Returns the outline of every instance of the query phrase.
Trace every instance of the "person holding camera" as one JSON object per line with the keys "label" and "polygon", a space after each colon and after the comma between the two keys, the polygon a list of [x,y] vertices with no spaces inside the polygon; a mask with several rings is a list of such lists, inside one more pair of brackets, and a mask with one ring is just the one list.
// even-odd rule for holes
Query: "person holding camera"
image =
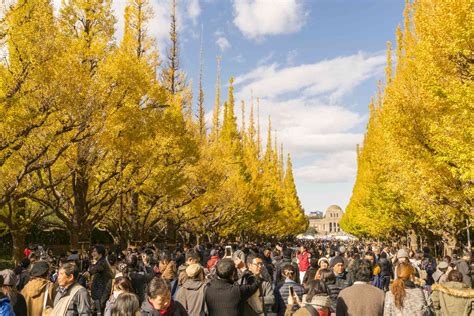
{"label": "person holding camera", "polygon": [[239,259],[235,259],[235,261],[229,258],[224,258],[216,263],[216,278],[212,279],[205,290],[205,299],[208,311],[208,316],[220,316],[224,315],[229,316],[239,316],[243,307],[242,304],[250,298],[258,289],[261,283],[259,279],[249,274],[246,278],[246,284],[240,284],[236,283],[238,277],[238,273],[237,269],[244,269],[244,263]]}

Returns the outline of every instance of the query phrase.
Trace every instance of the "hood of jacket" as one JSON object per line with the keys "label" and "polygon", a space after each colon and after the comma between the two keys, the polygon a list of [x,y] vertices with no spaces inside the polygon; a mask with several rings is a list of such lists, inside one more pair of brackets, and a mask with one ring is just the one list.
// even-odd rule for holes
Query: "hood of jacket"
{"label": "hood of jacket", "polygon": [[311,301],[309,302],[307,302],[307,295],[303,295],[303,303],[311,305],[317,309],[318,308],[322,308],[326,307],[327,308],[331,307],[331,300],[329,296],[327,295],[315,295],[313,296]]}
{"label": "hood of jacket", "polygon": [[204,281],[196,280],[192,279],[188,279],[183,283],[182,287],[187,289],[188,290],[196,291],[203,287],[205,283]]}
{"label": "hood of jacket", "polygon": [[474,289],[470,289],[468,286],[463,283],[459,282],[454,282],[450,281],[452,282],[448,282],[441,284],[435,284],[431,286],[432,291],[438,291],[446,294],[452,296],[464,298],[474,298]]}
{"label": "hood of jacket", "polygon": [[147,313],[150,315],[156,316],[160,316],[161,315],[159,310],[154,309],[154,308],[148,300],[146,299],[142,304],[141,309],[142,311]]}
{"label": "hood of jacket", "polygon": [[31,297],[33,298],[41,296],[41,294],[45,292],[46,286],[52,282],[42,278],[32,278],[25,286],[22,291],[22,294],[25,296]]}

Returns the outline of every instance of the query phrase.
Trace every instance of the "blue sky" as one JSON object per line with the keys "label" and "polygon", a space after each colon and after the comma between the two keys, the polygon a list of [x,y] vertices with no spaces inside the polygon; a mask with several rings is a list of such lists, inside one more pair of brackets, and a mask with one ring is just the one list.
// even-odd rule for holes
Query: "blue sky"
{"label": "blue sky", "polygon": [[[330,204],[338,204],[344,209],[349,201],[356,173],[356,144],[362,141],[366,123],[370,97],[376,93],[377,80],[384,78],[386,42],[395,40],[396,26],[401,23],[404,4],[402,0],[178,0],[178,27],[180,31],[181,65],[196,90],[198,85],[200,35],[203,28],[204,84],[207,114],[211,118],[214,101],[216,73],[216,55],[222,56],[221,69],[223,96],[227,95],[227,83],[231,75],[235,77],[235,90],[238,103],[242,100],[249,104],[251,90],[255,97],[260,97],[261,127],[266,130],[268,114],[272,116],[272,125],[277,131],[277,137],[292,155],[297,189],[305,211],[325,210]],[[149,32],[155,36],[159,50],[163,54],[166,48],[169,26],[169,0],[149,0],[156,14],[149,26]],[[121,17],[126,1],[116,1],[112,4],[118,18],[117,29],[117,38],[121,37],[123,30],[123,21]],[[54,0],[57,7],[60,0]]]}

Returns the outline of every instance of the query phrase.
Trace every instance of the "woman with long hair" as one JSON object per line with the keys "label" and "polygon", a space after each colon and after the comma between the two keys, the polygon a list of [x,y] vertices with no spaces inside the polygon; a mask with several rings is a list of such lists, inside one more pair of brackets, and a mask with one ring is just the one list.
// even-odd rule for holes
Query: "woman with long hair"
{"label": "woman with long hair", "polygon": [[116,304],[118,297],[126,293],[132,293],[133,295],[133,289],[131,281],[126,277],[117,277],[113,282],[113,289],[110,297],[106,304],[106,306],[104,314],[105,316],[109,316],[113,315],[112,311],[114,308]]}
{"label": "woman with long hair", "polygon": [[113,307],[111,311],[111,316],[140,316],[140,305],[138,299],[136,295],[132,293],[124,292],[117,298]]}
{"label": "woman with long hair", "polygon": [[413,282],[415,277],[415,268],[409,263],[403,262],[398,265],[397,270],[397,279],[394,280],[389,292],[386,293],[384,311],[384,315],[392,316],[423,316],[431,314],[430,308],[425,297],[424,291],[420,288],[416,287],[415,283]]}

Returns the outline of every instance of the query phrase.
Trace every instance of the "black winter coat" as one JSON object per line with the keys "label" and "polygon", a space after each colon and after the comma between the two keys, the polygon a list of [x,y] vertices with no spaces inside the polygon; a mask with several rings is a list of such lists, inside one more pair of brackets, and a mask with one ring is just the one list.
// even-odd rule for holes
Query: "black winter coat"
{"label": "black winter coat", "polygon": [[337,301],[337,300],[339,293],[342,289],[343,288],[335,284],[327,284],[329,295],[331,302],[331,311],[334,312],[336,311]]}
{"label": "black winter coat", "polygon": [[392,265],[390,261],[386,258],[381,258],[378,262],[378,264],[381,270],[380,272],[380,276],[392,276],[393,272],[392,271]]}
{"label": "black winter coat", "polygon": [[205,298],[209,316],[239,316],[244,302],[248,299],[258,290],[259,282],[256,278],[252,280],[247,279],[248,284],[239,285],[226,280],[214,279],[211,281],[206,289]]}
{"label": "black winter coat", "polygon": [[105,303],[109,297],[109,293],[105,293],[106,290],[113,277],[112,272],[108,263],[105,257],[103,257],[98,260],[96,264],[90,266],[89,271],[93,279],[91,289],[91,296],[93,300],[101,300],[101,308],[105,307]]}

